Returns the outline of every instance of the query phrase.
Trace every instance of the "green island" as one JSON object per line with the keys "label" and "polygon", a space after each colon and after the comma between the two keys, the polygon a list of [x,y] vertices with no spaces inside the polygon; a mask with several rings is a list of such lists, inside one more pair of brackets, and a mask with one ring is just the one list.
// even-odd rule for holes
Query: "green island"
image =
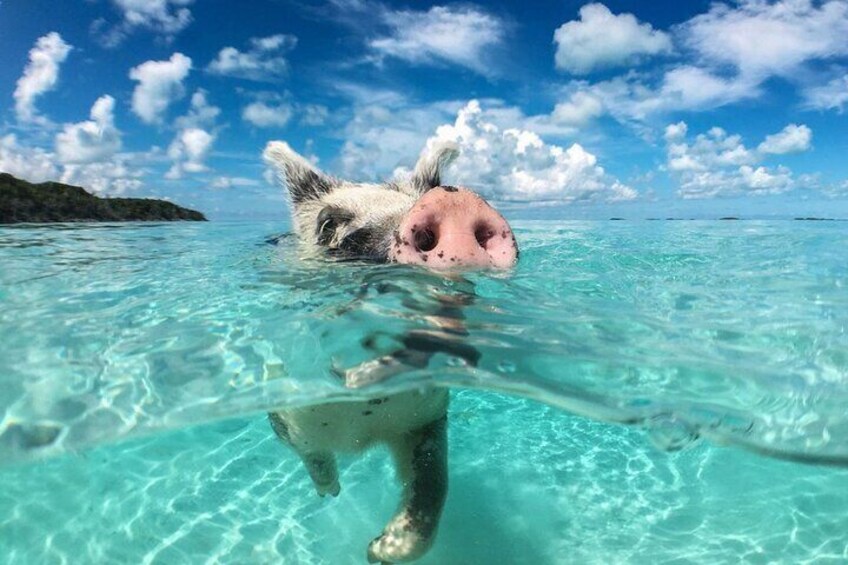
{"label": "green island", "polygon": [[49,182],[34,184],[17,178],[7,173],[0,173],[0,224],[96,221],[110,222],[127,221],[206,221],[205,216],[200,212],[182,207],[164,200],[141,198],[100,198],[79,187],[56,182]]}

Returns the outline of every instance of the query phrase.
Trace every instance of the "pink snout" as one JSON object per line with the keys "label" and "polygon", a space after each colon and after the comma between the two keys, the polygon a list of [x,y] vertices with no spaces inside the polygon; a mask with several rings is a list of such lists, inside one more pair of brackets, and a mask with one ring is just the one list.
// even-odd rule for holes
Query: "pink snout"
{"label": "pink snout", "polygon": [[388,257],[399,263],[420,265],[436,270],[462,270],[482,268],[506,269],[512,267],[517,260],[518,252],[514,236],[507,221],[484,200],[472,191],[451,187],[438,187],[426,192],[415,204],[401,223]]}

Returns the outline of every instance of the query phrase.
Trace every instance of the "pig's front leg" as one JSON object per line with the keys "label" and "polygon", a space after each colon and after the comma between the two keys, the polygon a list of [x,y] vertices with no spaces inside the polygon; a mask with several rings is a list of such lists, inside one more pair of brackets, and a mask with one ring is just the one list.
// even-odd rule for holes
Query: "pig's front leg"
{"label": "pig's front leg", "polygon": [[298,452],[311,478],[316,489],[317,494],[322,498],[328,494],[334,497],[338,496],[340,489],[336,460],[334,454],[327,452],[308,452],[304,453]]}
{"label": "pig's front leg", "polygon": [[326,451],[317,451],[311,450],[293,440],[285,420],[277,413],[268,413],[269,420],[274,431],[279,438],[292,447],[304,464],[319,496],[323,497],[329,494],[334,497],[339,495],[340,489],[336,460],[333,453]]}
{"label": "pig's front leg", "polygon": [[370,543],[368,550],[368,562],[398,563],[414,560],[422,556],[430,547],[434,539],[448,490],[447,449],[447,419],[443,417],[418,429],[403,435],[389,443],[403,488],[401,504],[395,515],[385,527],[382,534]]}
{"label": "pig's front leg", "polygon": [[461,359],[470,366],[475,367],[480,359],[480,352],[473,346],[465,342],[469,332],[465,327],[463,309],[473,301],[473,294],[438,297],[440,306],[425,318],[434,329],[425,329],[411,330],[400,338],[404,347],[389,354],[371,360],[349,369],[335,369],[336,373],[343,378],[347,387],[357,388],[383,381],[393,376],[406,372],[425,368],[434,354],[442,353]]}

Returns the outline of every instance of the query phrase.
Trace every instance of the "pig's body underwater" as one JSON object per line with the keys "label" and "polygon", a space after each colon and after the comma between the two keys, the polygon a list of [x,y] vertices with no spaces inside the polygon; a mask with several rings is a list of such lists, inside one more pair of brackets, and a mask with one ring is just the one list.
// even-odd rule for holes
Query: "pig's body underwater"
{"label": "pig's body underwater", "polygon": [[[519,254],[509,224],[479,196],[469,190],[440,185],[441,170],[458,154],[455,147],[448,144],[435,147],[421,157],[408,181],[379,184],[354,183],[335,179],[320,172],[283,142],[269,142],[264,155],[288,190],[293,210],[294,229],[301,243],[315,253],[338,258],[352,258],[419,265],[442,272],[479,268],[510,268]],[[403,489],[399,510],[368,548],[368,561],[390,563],[410,561],[421,557],[432,545],[447,492],[447,390],[434,388],[379,396],[365,401],[328,403],[316,406],[285,409],[268,414],[274,431],[302,458],[319,495],[338,495],[340,488],[334,452],[357,452],[379,442],[389,445]],[[431,354],[442,351],[457,355],[476,365],[478,353],[460,342],[465,330],[457,321],[462,315],[446,317],[436,330],[412,332],[404,338],[404,349],[340,372],[347,387],[361,387],[409,369],[425,367]],[[462,305],[445,297],[444,311],[457,312]]]}

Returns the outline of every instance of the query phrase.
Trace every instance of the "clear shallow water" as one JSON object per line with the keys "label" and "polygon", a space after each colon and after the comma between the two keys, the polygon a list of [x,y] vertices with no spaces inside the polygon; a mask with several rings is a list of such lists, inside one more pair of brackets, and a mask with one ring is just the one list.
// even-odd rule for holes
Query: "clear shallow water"
{"label": "clear shallow water", "polygon": [[[844,563],[848,556],[848,474],[845,469],[803,465],[761,457],[741,450],[712,448],[705,443],[670,455],[655,449],[638,429],[601,423],[510,396],[461,391],[453,395],[450,430],[450,490],[436,544],[419,564],[560,563]],[[340,458],[342,492],[337,499],[319,499],[299,462],[271,435],[265,418],[251,417],[186,428],[31,464],[0,469],[0,550],[4,563],[145,563],[168,564],[221,563],[364,564],[366,543],[379,532],[396,507],[399,491],[392,481],[388,452],[378,449],[360,458]]]}
{"label": "clear shallow water", "polygon": [[[329,502],[317,499],[296,459],[273,439],[260,411],[285,404],[301,404],[430,384],[502,391],[544,401],[571,413],[469,389],[456,395],[451,411],[451,490],[443,527],[429,562],[482,562],[508,554],[512,561],[568,562],[698,560],[848,558],[848,471],[848,295],[848,223],[752,222],[517,223],[522,259],[515,272],[503,277],[480,275],[454,281],[403,267],[303,262],[287,239],[275,246],[264,241],[285,228],[271,224],[227,224],[19,227],[0,230],[0,462],[20,464],[0,468],[3,553],[22,563],[53,561],[75,554],[82,538],[92,560],[191,562],[215,554],[228,561],[362,562],[366,542],[377,533],[396,502],[396,491],[386,490],[387,460],[379,453],[349,463],[342,472],[343,497]],[[400,347],[405,334],[458,325],[469,332],[461,341],[481,353],[476,367],[449,352],[435,354],[428,366],[361,389],[344,389],[332,368],[350,368]],[[833,468],[797,465],[712,446],[730,443],[785,458],[831,464]],[[649,446],[648,438],[664,449],[692,448],[670,456]],[[613,426],[576,417],[569,413],[636,426]],[[690,447],[699,436],[711,441]]]}

